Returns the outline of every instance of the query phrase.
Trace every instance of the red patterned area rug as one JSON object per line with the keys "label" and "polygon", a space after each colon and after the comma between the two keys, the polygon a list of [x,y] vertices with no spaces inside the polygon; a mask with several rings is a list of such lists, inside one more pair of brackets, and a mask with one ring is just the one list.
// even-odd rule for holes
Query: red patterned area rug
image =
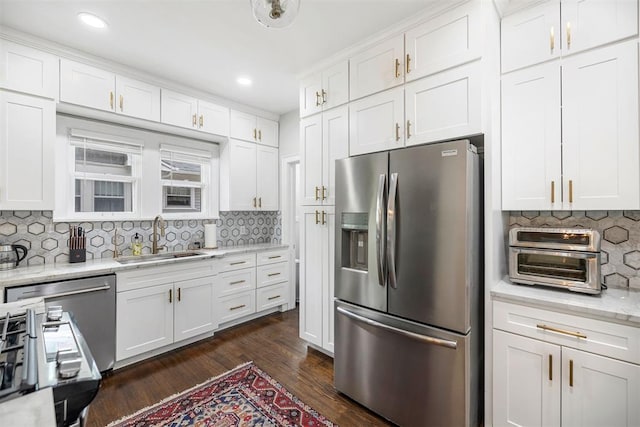
{"label": "red patterned area rug", "polygon": [[228,372],[135,413],[115,422],[110,423],[108,427],[187,426],[227,427],[238,426],[313,426],[336,426],[292,394],[267,374],[249,361]]}

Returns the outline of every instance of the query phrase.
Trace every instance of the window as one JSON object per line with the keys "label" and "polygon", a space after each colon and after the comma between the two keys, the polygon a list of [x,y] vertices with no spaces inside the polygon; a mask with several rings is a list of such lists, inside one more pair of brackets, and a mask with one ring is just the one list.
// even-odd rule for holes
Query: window
{"label": "window", "polygon": [[[116,216],[126,214],[130,215],[136,213],[136,190],[140,179],[139,174],[139,165],[142,153],[142,144],[113,136],[75,129],[71,129],[69,138],[72,161],[72,167],[71,176],[74,196],[73,201],[72,216],[81,217],[93,217]],[[87,213],[95,213],[100,215],[87,215]]]}
{"label": "window", "polygon": [[209,183],[211,154],[205,151],[187,149],[183,147],[161,146],[161,171],[160,176],[162,184],[162,201],[163,213],[206,213],[207,191]]}

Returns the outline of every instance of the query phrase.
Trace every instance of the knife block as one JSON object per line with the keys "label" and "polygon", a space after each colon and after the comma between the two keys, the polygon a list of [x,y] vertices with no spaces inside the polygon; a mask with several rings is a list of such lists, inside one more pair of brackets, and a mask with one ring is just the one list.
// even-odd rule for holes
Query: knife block
{"label": "knife block", "polygon": [[86,249],[70,249],[69,252],[69,263],[76,263],[85,262],[86,260]]}

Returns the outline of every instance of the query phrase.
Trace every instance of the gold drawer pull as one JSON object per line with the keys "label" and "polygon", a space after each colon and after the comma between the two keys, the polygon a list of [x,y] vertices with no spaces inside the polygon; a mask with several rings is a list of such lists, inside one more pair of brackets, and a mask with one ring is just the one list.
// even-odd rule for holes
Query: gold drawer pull
{"label": "gold drawer pull", "polygon": [[272,273],[268,274],[268,277],[276,276],[282,274],[279,272],[275,273]]}
{"label": "gold drawer pull", "polygon": [[551,203],[555,203],[555,181],[552,180],[551,183]]}
{"label": "gold drawer pull", "polygon": [[279,255],[275,256],[269,256],[268,259],[276,259],[282,257]]}
{"label": "gold drawer pull", "polygon": [[275,295],[277,296],[270,297],[268,298],[269,302],[271,300],[277,299],[281,297],[281,295]]}
{"label": "gold drawer pull", "polygon": [[229,283],[230,285],[234,285],[243,283],[246,281],[244,280],[240,280],[238,281],[234,281]]}
{"label": "gold drawer pull", "polygon": [[229,310],[232,311],[246,307],[245,303],[244,305],[243,303],[242,305],[231,307],[230,306]]}
{"label": "gold drawer pull", "polygon": [[238,265],[246,263],[246,261],[240,261],[238,262],[233,262],[229,264],[231,265]]}
{"label": "gold drawer pull", "polygon": [[573,203],[573,181],[571,180],[569,180],[569,203]]}
{"label": "gold drawer pull", "polygon": [[574,336],[574,337],[586,339],[588,337],[587,336],[579,332],[568,331],[550,326],[542,324],[537,324],[536,327],[540,329],[554,332],[566,335]]}

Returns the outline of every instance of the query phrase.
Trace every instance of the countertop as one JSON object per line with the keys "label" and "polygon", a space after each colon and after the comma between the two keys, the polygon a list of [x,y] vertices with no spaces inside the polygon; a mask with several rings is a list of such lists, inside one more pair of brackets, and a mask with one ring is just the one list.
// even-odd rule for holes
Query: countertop
{"label": "countertop", "polygon": [[511,302],[528,304],[552,310],[598,318],[603,320],[616,321],[640,327],[640,291],[611,288],[604,290],[598,295],[591,295],[572,292],[567,290],[527,285],[513,284],[506,278],[494,285],[491,289],[492,298]]}
{"label": "countertop", "polygon": [[84,277],[114,273],[118,271],[162,265],[179,262],[180,263],[212,258],[220,258],[226,255],[273,250],[287,248],[288,244],[258,244],[230,247],[223,247],[216,249],[199,249],[194,251],[202,254],[185,258],[164,259],[131,264],[120,264],[114,259],[102,259],[89,261],[82,263],[59,263],[20,267],[12,270],[0,271],[0,301],[3,301],[2,295],[7,287]]}

